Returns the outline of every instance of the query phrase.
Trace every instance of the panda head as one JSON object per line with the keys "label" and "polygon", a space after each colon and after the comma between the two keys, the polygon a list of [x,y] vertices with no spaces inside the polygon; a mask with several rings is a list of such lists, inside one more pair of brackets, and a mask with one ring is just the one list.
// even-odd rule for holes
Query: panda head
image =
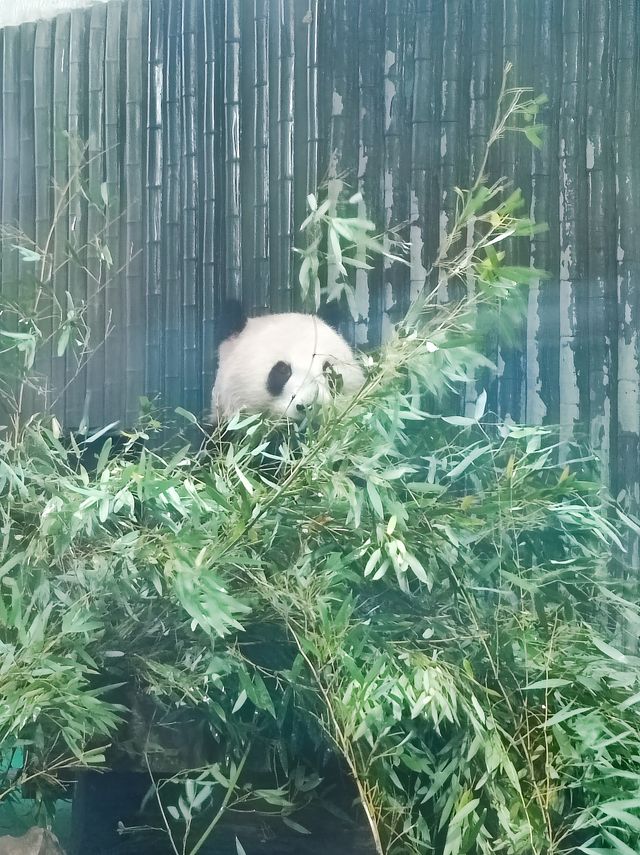
{"label": "panda head", "polygon": [[318,316],[295,313],[276,314],[246,319],[237,303],[229,303],[221,312],[225,325],[221,332],[217,377],[212,391],[211,412],[213,423],[227,420],[239,411],[300,420],[310,405],[327,403],[337,394],[354,395],[364,383],[364,376],[350,347],[344,339]]}

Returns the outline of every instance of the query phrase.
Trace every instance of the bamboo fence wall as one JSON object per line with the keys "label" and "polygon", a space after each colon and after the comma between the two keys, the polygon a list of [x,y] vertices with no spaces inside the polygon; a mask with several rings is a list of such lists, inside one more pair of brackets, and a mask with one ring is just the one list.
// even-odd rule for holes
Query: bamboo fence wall
{"label": "bamboo fence wall", "polygon": [[[640,6],[636,0],[116,0],[0,33],[0,218],[43,240],[53,215],[52,180],[64,185],[71,167],[64,129],[89,141],[92,179],[118,199],[124,216],[108,230],[109,251],[126,268],[105,291],[96,290],[90,277],[71,271],[57,277],[56,290],[88,302],[95,340],[110,319],[112,332],[60,401],[58,412],[68,426],[78,425],[89,392],[91,425],[136,418],[138,396],[160,394],[164,403],[200,413],[207,402],[214,366],[214,317],[221,292],[242,293],[255,312],[292,306],[295,274],[291,251],[308,194],[328,174],[343,173],[362,190],[373,219],[385,226],[411,220],[412,266],[381,266],[357,285],[360,316],[352,331],[357,342],[375,344],[381,339],[391,302],[403,306],[420,283],[454,206],[453,186],[467,186],[485,143],[504,62],[514,62],[514,80],[548,95],[546,144],[538,152],[513,137],[505,140],[490,166],[493,175],[506,174],[523,188],[534,216],[550,224],[549,232],[516,249],[519,260],[550,270],[553,279],[530,291],[527,334],[516,348],[492,344],[501,371],[488,392],[491,407],[518,420],[560,423],[565,434],[584,431],[603,456],[612,485],[638,498],[640,413],[639,355],[640,305]],[[61,250],[68,234],[92,233],[87,205],[79,200],[56,235]],[[40,367],[60,390],[73,367],[71,356],[57,357],[54,348]],[[5,253],[2,268],[3,293],[20,297],[22,261]]]}

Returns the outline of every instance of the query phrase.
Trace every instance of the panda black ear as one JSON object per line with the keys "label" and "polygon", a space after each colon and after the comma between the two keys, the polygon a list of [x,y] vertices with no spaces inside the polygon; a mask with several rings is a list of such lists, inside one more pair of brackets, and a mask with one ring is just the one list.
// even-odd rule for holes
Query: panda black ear
{"label": "panda black ear", "polygon": [[340,324],[343,319],[343,316],[339,302],[335,300],[321,304],[317,312],[317,316],[337,332],[339,332]]}
{"label": "panda black ear", "polygon": [[218,343],[242,332],[247,322],[247,317],[239,300],[233,299],[227,299],[220,304],[217,325],[216,327]]}

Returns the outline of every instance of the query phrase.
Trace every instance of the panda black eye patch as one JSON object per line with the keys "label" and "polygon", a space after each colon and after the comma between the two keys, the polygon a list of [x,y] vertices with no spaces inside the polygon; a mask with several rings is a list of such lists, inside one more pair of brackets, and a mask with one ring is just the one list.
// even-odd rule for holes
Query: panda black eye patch
{"label": "panda black eye patch", "polygon": [[272,366],[269,372],[267,379],[266,387],[269,394],[275,397],[279,396],[282,392],[285,385],[291,376],[292,372],[290,364],[283,361],[279,361]]}
{"label": "panda black eye patch", "polygon": [[329,388],[332,394],[337,394],[341,392],[343,387],[343,380],[342,376],[331,362],[327,360],[323,364],[323,373],[326,375]]}

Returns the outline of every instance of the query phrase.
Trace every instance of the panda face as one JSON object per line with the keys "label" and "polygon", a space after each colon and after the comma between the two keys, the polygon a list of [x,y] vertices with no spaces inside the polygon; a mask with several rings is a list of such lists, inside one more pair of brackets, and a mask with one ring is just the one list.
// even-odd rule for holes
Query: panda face
{"label": "panda face", "polygon": [[219,368],[212,394],[212,415],[215,422],[228,419],[237,411],[256,412],[297,420],[301,419],[308,405],[328,403],[336,394],[354,395],[362,385],[364,377],[351,349],[341,336],[316,316],[294,313],[286,313],[247,319],[221,343],[219,350]]}

